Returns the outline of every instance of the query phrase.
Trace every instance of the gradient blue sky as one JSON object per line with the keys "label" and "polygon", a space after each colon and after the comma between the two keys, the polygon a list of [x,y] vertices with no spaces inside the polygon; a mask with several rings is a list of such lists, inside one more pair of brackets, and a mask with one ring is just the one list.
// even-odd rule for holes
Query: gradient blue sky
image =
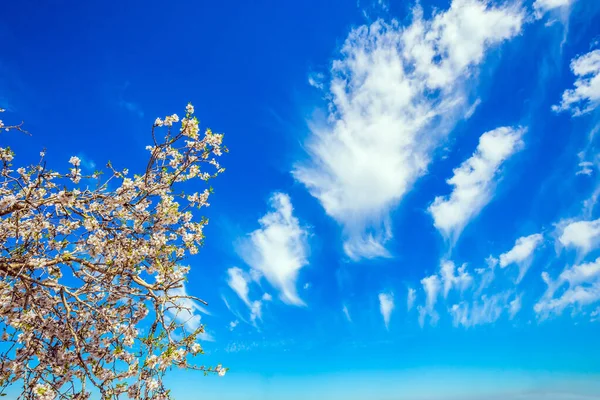
{"label": "gradient blue sky", "polygon": [[411,2],[387,0],[271,1],[20,1],[3,3],[0,25],[0,102],[6,122],[23,119],[34,136],[2,135],[23,163],[34,160],[44,146],[53,169],[67,168],[70,155],[81,156],[85,169],[99,168],[109,160],[121,168],[143,169],[151,125],[156,117],[178,112],[191,100],[203,125],[224,133],[229,152],[221,162],[228,170],[214,182],[205,247],[193,259],[187,291],[210,302],[202,319],[210,335],[204,343],[206,364],[222,363],[232,369],[226,378],[204,378],[189,372],[174,371],[170,378],[177,399],[388,399],[493,399],[550,400],[600,399],[600,217],[596,203],[600,194],[600,160],[596,137],[600,127],[600,6],[597,0],[442,0]]}

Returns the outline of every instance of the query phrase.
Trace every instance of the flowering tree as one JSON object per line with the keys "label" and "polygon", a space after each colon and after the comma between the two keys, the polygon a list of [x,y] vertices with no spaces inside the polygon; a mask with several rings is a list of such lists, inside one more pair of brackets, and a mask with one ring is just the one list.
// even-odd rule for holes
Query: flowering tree
{"label": "flowering tree", "polygon": [[[187,254],[197,254],[207,219],[195,220],[192,209],[208,206],[209,189],[194,194],[176,193],[176,188],[184,182],[198,180],[207,181],[223,171],[216,159],[224,150],[221,134],[214,134],[208,129],[201,135],[193,107],[189,103],[184,119],[174,115],[156,120],[152,128],[153,145],[146,147],[150,154],[145,170],[131,177],[127,169],[118,170],[108,162],[106,178],[99,172],[83,176],[78,157],[70,157],[70,172],[60,173],[47,168],[43,151],[37,165],[13,169],[14,153],[8,148],[0,147],[0,316],[0,396],[12,385],[22,385],[21,399],[88,399],[95,391],[104,399],[169,399],[169,392],[162,383],[166,370],[174,366],[224,375],[226,370],[220,366],[206,367],[195,364],[192,357],[203,352],[197,341],[204,331],[193,311],[202,300],[186,294],[184,284],[189,268],[180,264]],[[0,120],[0,129],[22,131],[21,125],[6,126]],[[200,170],[204,164],[211,172]]]}

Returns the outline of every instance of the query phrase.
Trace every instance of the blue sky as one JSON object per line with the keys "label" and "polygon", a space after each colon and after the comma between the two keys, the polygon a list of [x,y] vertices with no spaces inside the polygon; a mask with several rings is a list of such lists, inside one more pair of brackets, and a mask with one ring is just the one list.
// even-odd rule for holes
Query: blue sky
{"label": "blue sky", "polygon": [[70,155],[80,156],[86,169],[100,168],[110,159],[118,168],[143,169],[151,125],[156,117],[178,112],[191,100],[203,125],[224,133],[229,152],[221,162],[228,170],[214,181],[205,248],[189,262],[192,268],[186,291],[209,301],[208,314],[200,315],[211,337],[204,343],[206,364],[221,362],[232,369],[225,379],[205,378],[179,370],[170,377],[178,399],[429,399],[491,399],[555,400],[600,399],[600,219],[597,203],[600,192],[598,138],[600,124],[600,4],[594,0],[438,0],[422,2],[346,0],[286,2],[164,2],[151,1],[91,2],[22,0],[5,4],[0,25],[0,106],[7,109],[4,120],[25,120],[32,137],[5,135],[2,139],[14,149],[21,163],[33,162],[43,147],[54,169],[67,168]]}

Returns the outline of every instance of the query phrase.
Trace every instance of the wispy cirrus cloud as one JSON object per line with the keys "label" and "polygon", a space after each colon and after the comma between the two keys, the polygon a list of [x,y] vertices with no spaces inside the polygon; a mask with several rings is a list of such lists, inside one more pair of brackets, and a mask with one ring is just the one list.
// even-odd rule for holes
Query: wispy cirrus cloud
{"label": "wispy cirrus cloud", "polygon": [[131,85],[131,81],[125,81],[120,90],[118,97],[119,99],[117,103],[118,107],[127,111],[135,115],[140,118],[144,118],[144,112],[141,105],[139,103],[125,99],[125,93]]}
{"label": "wispy cirrus cloud", "polygon": [[348,307],[345,305],[343,305],[342,310],[343,313],[345,317],[348,322],[352,322],[352,319],[350,315]]}
{"label": "wispy cirrus cloud", "polygon": [[[503,315],[507,313],[512,320],[521,307],[521,295],[512,298],[512,289],[501,290],[495,293],[487,293],[476,290],[484,276],[473,276],[466,270],[466,266],[461,266],[463,279],[456,279],[456,275],[452,274],[451,280],[448,273],[451,262],[445,261],[441,266],[439,275],[432,275],[423,279],[422,283],[426,298],[425,305],[418,306],[419,314],[419,325],[423,327],[428,316],[431,325],[437,325],[440,315],[436,309],[438,299],[445,304],[439,307],[447,311],[455,327],[461,326],[467,328],[496,322]],[[448,293],[453,287],[458,290],[451,300],[447,295],[440,296],[440,292]]]}
{"label": "wispy cirrus cloud", "polygon": [[[252,282],[252,277],[248,273],[237,267],[232,267],[227,270],[228,277],[227,282],[229,286],[238,296],[248,308],[250,312],[249,319],[252,324],[256,326],[258,320],[262,320],[262,315],[263,303],[266,301],[271,301],[273,297],[268,293],[263,293],[261,299],[257,300],[251,300],[249,296],[250,290],[250,285]],[[232,310],[226,299],[223,298],[228,308],[239,318],[238,314]],[[237,320],[234,326],[229,327],[232,329],[237,325]]]}
{"label": "wispy cirrus cloud", "polygon": [[140,105],[137,103],[121,99],[118,104],[119,106],[120,107],[136,115],[140,118],[144,118],[144,112]]}
{"label": "wispy cirrus cloud", "polygon": [[378,296],[381,314],[383,318],[386,329],[388,329],[392,311],[393,311],[394,307],[394,300],[393,293],[380,293]]}
{"label": "wispy cirrus cloud", "polygon": [[419,312],[419,325],[423,327],[427,317],[429,315],[431,324],[435,325],[439,319],[439,316],[435,310],[435,307],[441,288],[440,278],[436,275],[432,275],[422,279],[421,282],[426,298],[424,306],[418,306],[417,309]]}
{"label": "wispy cirrus cloud", "polygon": [[447,238],[455,242],[466,225],[471,220],[489,203],[493,196],[497,177],[502,164],[511,156],[523,147],[522,136],[526,132],[524,128],[501,127],[485,133],[480,137],[478,146],[474,154],[453,171],[454,175],[446,182],[454,188],[450,196],[437,196],[428,209],[434,220],[435,227]]}
{"label": "wispy cirrus cloud", "polygon": [[81,167],[85,168],[89,170],[93,170],[96,168],[96,164],[94,160],[81,153],[77,155],[80,160],[81,164]]}
{"label": "wispy cirrus cloud", "polygon": [[522,307],[522,294],[518,294],[509,304],[509,318],[512,320],[521,309]]}
{"label": "wispy cirrus cloud", "polygon": [[416,299],[416,290],[413,288],[408,288],[407,295],[407,311],[411,311],[414,306]]}
{"label": "wispy cirrus cloud", "polygon": [[[192,332],[201,327],[201,313],[209,315],[211,314],[203,307],[199,305],[197,301],[187,297],[188,293],[186,287],[183,283],[180,287],[171,289],[169,290],[169,294],[175,299],[171,304],[167,304],[167,316],[183,324],[188,331]],[[213,341],[214,339],[209,333],[205,332],[200,337],[202,340]]]}
{"label": "wispy cirrus cloud", "polygon": [[[476,278],[467,270],[467,266],[463,265],[457,269],[454,263],[448,260],[443,260],[437,273],[421,280],[426,299],[425,304],[417,307],[419,311],[419,325],[423,328],[428,316],[431,325],[436,325],[439,320],[440,316],[436,309],[437,299],[448,304],[443,307],[448,313],[452,319],[454,326],[470,327],[494,322],[501,316],[508,305],[509,291],[505,291],[491,295],[485,294],[476,294]],[[449,300],[449,294],[454,291],[453,299]]]}
{"label": "wispy cirrus cloud", "polygon": [[600,104],[600,50],[594,50],[571,60],[570,69],[576,77],[573,89],[568,89],[563,92],[561,102],[557,105],[552,106],[552,110],[556,112],[567,111],[571,113],[574,117],[581,116],[590,112]]}
{"label": "wispy cirrus cloud", "polygon": [[534,13],[536,18],[540,18],[546,13],[551,11],[568,9],[576,0],[536,0],[533,4]]}
{"label": "wispy cirrus cloud", "polygon": [[250,279],[245,272],[241,269],[237,267],[232,267],[227,270],[228,276],[227,282],[229,286],[248,307],[251,303],[249,299],[249,290],[248,283]]}
{"label": "wispy cirrus cloud", "polygon": [[566,309],[571,308],[575,314],[577,312],[582,312],[584,308],[600,302],[600,257],[594,261],[580,264],[565,268],[559,276],[554,280],[550,276],[545,270],[542,274],[542,279],[547,283],[547,290],[541,299],[535,304],[534,309],[540,319],[545,319],[554,315],[560,315]]}
{"label": "wispy cirrus cloud", "polygon": [[484,295],[479,299],[475,299],[470,302],[465,301],[455,304],[450,307],[449,312],[452,318],[454,326],[462,326],[467,328],[495,322],[500,318],[507,307],[508,303],[509,292],[503,292],[489,296]]}
{"label": "wispy cirrus cloud", "polygon": [[466,265],[459,267],[457,273],[455,273],[456,267],[452,261],[445,260],[441,263],[440,270],[440,274],[443,285],[443,292],[444,298],[447,298],[449,293],[452,288],[456,288],[461,292],[463,292],[471,286],[473,282],[473,278],[466,270]]}
{"label": "wispy cirrus cloud", "polygon": [[[512,264],[517,264],[519,271],[518,283],[532,263],[535,250],[543,243],[543,234],[534,234],[516,239],[513,248],[497,257],[491,256],[485,259],[486,268],[471,268],[466,264],[456,267],[455,263],[449,260],[442,260],[438,271],[434,274],[421,279],[422,288],[426,299],[424,304],[417,307],[419,311],[419,323],[423,328],[428,316],[431,325],[436,325],[440,317],[438,309],[446,311],[452,319],[453,325],[468,328],[480,325],[494,323],[505,314],[511,320],[515,318],[522,308],[523,293],[516,294],[515,283],[507,282],[506,267]],[[502,279],[498,284],[492,285],[498,279]]]}
{"label": "wispy cirrus cloud", "polygon": [[322,205],[326,213],[343,227],[345,254],[354,259],[390,256],[384,244],[392,237],[390,212],[411,188],[417,178],[425,174],[434,152],[470,108],[467,87],[474,84],[477,68],[494,46],[519,34],[525,14],[517,2],[496,7],[483,0],[454,0],[448,10],[436,13],[428,20],[419,6],[414,9],[412,22],[404,27],[398,21],[386,22],[381,20],[352,30],[341,49],[341,57],[332,63],[328,88],[330,114],[326,122],[312,121],[307,146],[310,160],[294,165],[293,174]]}

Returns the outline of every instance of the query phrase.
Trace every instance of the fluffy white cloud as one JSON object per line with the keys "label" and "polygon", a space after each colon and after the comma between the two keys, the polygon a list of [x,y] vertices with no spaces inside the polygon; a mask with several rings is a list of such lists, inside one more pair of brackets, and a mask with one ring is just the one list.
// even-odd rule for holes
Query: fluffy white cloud
{"label": "fluffy white cloud", "polygon": [[392,293],[380,293],[379,295],[380,311],[384,321],[386,328],[389,328],[389,324],[392,312],[394,308],[394,299]]}
{"label": "fluffy white cloud", "polygon": [[264,293],[262,297],[262,300],[265,301],[270,301],[272,300],[272,296],[268,293]]}
{"label": "fluffy white cloud", "polygon": [[293,208],[289,196],[282,193],[275,193],[269,201],[273,211],[268,213],[259,220],[261,227],[250,234],[248,239],[241,245],[240,252],[245,262],[253,268],[256,277],[264,277],[274,287],[279,290],[281,300],[288,304],[297,305],[305,305],[297,294],[296,281],[300,269],[308,264],[307,256],[308,252],[307,237],[307,232],[299,223],[298,219],[293,216]]}
{"label": "fluffy white cloud", "polygon": [[[552,315],[559,315],[567,308],[571,307],[577,310],[600,301],[600,256],[595,261],[581,264],[566,268],[554,282],[547,273],[543,273],[542,277],[548,286],[547,291],[534,307],[535,311],[542,320]],[[565,285],[566,289],[562,290]]]}
{"label": "fluffy white cloud", "polygon": [[534,234],[517,239],[513,248],[507,252],[500,255],[499,260],[499,264],[502,269],[514,263],[518,265],[519,269],[519,274],[516,281],[518,283],[520,282],[528,270],[532,260],[534,251],[543,241],[543,234]]}
{"label": "fluffy white cloud", "polygon": [[591,111],[599,105],[600,101],[600,50],[594,50],[572,60],[570,66],[573,73],[577,78],[574,84],[575,88],[566,90],[562,95],[561,104],[552,106],[552,110],[556,112],[565,111],[569,111],[574,116],[581,116]]}
{"label": "fluffy white cloud", "polygon": [[[244,240],[239,250],[242,257],[252,269],[248,273],[237,267],[229,268],[227,272],[227,282],[230,287],[248,307],[250,312],[250,322],[256,326],[258,320],[262,320],[262,312],[264,303],[272,300],[271,294],[263,293],[261,299],[252,301],[249,295],[251,281],[258,281],[264,277],[274,287],[279,290],[281,299],[288,304],[300,305],[304,304],[297,294],[296,281],[298,271],[307,264],[307,256],[308,249],[306,241],[307,232],[300,226],[298,221],[292,214],[293,210],[289,196],[281,193],[275,193],[270,200],[273,211],[267,214],[259,220],[261,227],[250,234],[248,238]],[[231,309],[224,297],[227,307]],[[232,310],[236,316],[239,315]]]}
{"label": "fluffy white cloud", "polygon": [[330,101],[327,122],[313,121],[307,147],[311,159],[294,167],[293,174],[321,203],[327,214],[343,226],[345,241],[344,251],[352,258],[387,256],[385,242],[392,237],[389,214],[419,177],[426,173],[433,152],[470,108],[467,86],[473,84],[476,71],[489,49],[519,33],[523,22],[523,12],[518,4],[495,7],[485,0],[454,0],[448,10],[434,13],[430,19],[425,19],[419,6],[413,10],[413,21],[406,27],[395,21],[388,23],[381,20],[352,30],[341,49],[341,58],[333,62],[328,90]]}
{"label": "fluffy white cloud", "polygon": [[413,307],[416,300],[416,290],[412,288],[410,288],[408,289],[407,300],[407,310],[410,311]]}
{"label": "fluffy white cloud", "polygon": [[453,241],[457,239],[463,229],[470,220],[475,217],[492,198],[495,180],[502,163],[522,147],[523,143],[521,138],[525,130],[521,128],[501,127],[485,133],[480,137],[478,147],[473,155],[454,170],[454,175],[446,182],[454,187],[452,193],[448,196],[438,196],[428,209],[434,220],[434,225],[445,236]]}
{"label": "fluffy white cloud", "polygon": [[570,286],[574,286],[582,284],[588,282],[592,282],[600,278],[600,257],[596,261],[573,266],[573,267],[566,269],[560,274],[559,279],[560,282],[568,282]]}
{"label": "fluffy white cloud", "polygon": [[561,245],[568,248],[571,247],[576,248],[583,256],[595,248],[600,244],[600,219],[589,221],[561,221],[558,225],[558,230],[561,231],[558,241]]}

